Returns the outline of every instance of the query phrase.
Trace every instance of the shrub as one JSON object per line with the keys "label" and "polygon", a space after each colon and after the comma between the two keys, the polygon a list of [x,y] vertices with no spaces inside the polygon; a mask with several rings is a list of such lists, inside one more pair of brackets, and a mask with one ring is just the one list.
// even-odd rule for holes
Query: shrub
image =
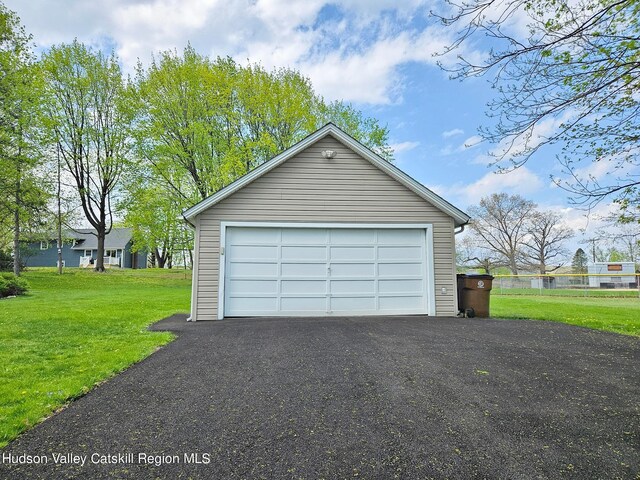
{"label": "shrub", "polygon": [[25,293],[29,289],[29,285],[26,280],[16,276],[11,273],[4,273],[0,275],[0,298],[10,296],[21,295]]}
{"label": "shrub", "polygon": [[[0,250],[0,272],[4,271],[8,272],[12,272],[14,267],[14,262],[13,255],[8,251]],[[19,267],[22,272],[26,267],[26,259],[34,255],[34,251],[28,248],[28,246],[24,247],[21,244],[20,253],[20,267]]]}
{"label": "shrub", "polygon": [[1,250],[0,251],[0,271],[11,271],[13,268],[13,258],[11,254],[5,251]]}

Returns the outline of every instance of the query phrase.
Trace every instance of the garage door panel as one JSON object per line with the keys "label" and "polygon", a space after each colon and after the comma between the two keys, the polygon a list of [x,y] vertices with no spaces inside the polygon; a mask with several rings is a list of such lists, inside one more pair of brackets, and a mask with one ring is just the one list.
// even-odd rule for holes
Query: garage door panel
{"label": "garage door panel", "polygon": [[282,246],[281,249],[282,260],[297,260],[301,261],[310,260],[326,260],[327,255],[326,246]]}
{"label": "garage door panel", "polygon": [[282,263],[281,268],[282,278],[291,277],[312,277],[325,278],[327,274],[327,268],[326,264],[323,260],[321,263]]}
{"label": "garage door panel", "polygon": [[330,231],[330,240],[331,244],[340,244],[344,245],[355,244],[373,244],[375,240],[375,230],[361,229],[335,229]]}
{"label": "garage door panel", "polygon": [[378,263],[378,275],[380,278],[389,277],[418,276],[424,275],[423,274],[424,265],[420,263]]}
{"label": "garage door panel", "polygon": [[341,277],[348,277],[353,278],[362,277],[375,278],[375,264],[371,263],[331,263],[330,268],[330,274],[332,278]]}
{"label": "garage door panel", "polygon": [[261,263],[239,262],[231,262],[229,265],[228,275],[234,277],[263,277],[267,276],[277,278],[278,274],[278,265],[276,262],[270,263]]}
{"label": "garage door panel", "polygon": [[245,261],[277,261],[278,255],[278,246],[252,245],[233,245],[228,250],[226,254],[233,258],[243,259]]}
{"label": "garage door panel", "polygon": [[331,260],[366,260],[373,261],[375,258],[375,249],[373,246],[369,247],[353,246],[330,246],[330,256]]}
{"label": "garage door panel", "polygon": [[345,312],[356,311],[369,312],[376,311],[376,297],[347,297],[343,298],[339,297],[333,297],[330,299],[331,307],[331,311],[336,312]]}
{"label": "garage door panel", "polygon": [[282,244],[285,245],[291,244],[314,245],[326,245],[328,233],[326,229],[295,229],[282,229]]}
{"label": "garage door panel", "polygon": [[225,306],[230,312],[234,312],[234,315],[263,315],[266,313],[274,313],[278,311],[277,299],[274,297],[252,297],[248,296],[238,297],[233,296],[227,298],[225,301]]}
{"label": "garage door panel", "polygon": [[236,295],[243,295],[250,296],[253,294],[276,294],[278,289],[277,280],[247,280],[233,279],[228,282],[231,292]]}
{"label": "garage door panel", "polygon": [[375,281],[371,280],[367,281],[363,280],[330,280],[330,288],[331,294],[375,294]]}
{"label": "garage door panel", "polygon": [[327,304],[326,297],[314,297],[311,296],[307,297],[281,297],[281,312],[316,312],[320,315],[326,313]]}
{"label": "garage door panel", "polygon": [[244,227],[243,227],[242,229],[233,229],[233,236],[238,242],[262,245],[267,244],[277,244],[280,240],[280,228]]}
{"label": "garage door panel", "polygon": [[294,293],[299,294],[327,294],[327,282],[324,280],[281,280],[281,294],[290,294]]}
{"label": "garage door panel", "polygon": [[396,279],[392,280],[379,280],[379,294],[392,293],[413,293],[420,294],[424,288],[422,280],[418,279],[409,280],[405,279]]}
{"label": "garage door panel", "polygon": [[424,230],[405,230],[382,229],[378,231],[377,241],[379,245],[415,245],[424,241]]}
{"label": "garage door panel", "polygon": [[421,262],[424,255],[423,249],[417,246],[380,246],[378,249],[378,260],[409,261]]}

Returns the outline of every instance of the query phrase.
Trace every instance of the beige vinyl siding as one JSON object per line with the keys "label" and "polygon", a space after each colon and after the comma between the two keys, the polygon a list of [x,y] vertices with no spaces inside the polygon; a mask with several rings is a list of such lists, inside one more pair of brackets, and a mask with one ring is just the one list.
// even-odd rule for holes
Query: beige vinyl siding
{"label": "beige vinyl siding", "polygon": [[[453,232],[454,220],[345,146],[331,136],[327,136],[235,193],[198,215],[197,232],[199,238],[194,282],[196,305],[191,309],[196,320],[216,320],[218,300],[220,221],[262,221],[352,223],[429,223],[433,225],[436,315],[455,315],[455,285]],[[320,152],[328,149],[337,151],[336,159],[324,159]],[[447,295],[441,293],[442,287],[446,287]]]}

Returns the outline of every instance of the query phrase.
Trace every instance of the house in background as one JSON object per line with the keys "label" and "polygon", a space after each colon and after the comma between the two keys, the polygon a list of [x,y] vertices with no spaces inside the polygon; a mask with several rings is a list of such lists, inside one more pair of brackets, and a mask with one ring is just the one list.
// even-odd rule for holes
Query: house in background
{"label": "house in background", "polygon": [[[106,268],[147,268],[147,253],[143,251],[139,252],[132,252],[132,228],[113,228],[105,239],[104,264]],[[67,267],[75,267],[94,268],[97,251],[97,237],[94,229],[78,229],[65,231],[62,251],[63,265]],[[28,267],[45,266],[54,268],[57,264],[57,242],[54,238],[47,241],[31,242],[24,245],[22,255],[24,263]]]}
{"label": "house in background", "polygon": [[589,286],[596,288],[637,288],[635,268],[635,262],[594,262],[588,265],[589,281]]}

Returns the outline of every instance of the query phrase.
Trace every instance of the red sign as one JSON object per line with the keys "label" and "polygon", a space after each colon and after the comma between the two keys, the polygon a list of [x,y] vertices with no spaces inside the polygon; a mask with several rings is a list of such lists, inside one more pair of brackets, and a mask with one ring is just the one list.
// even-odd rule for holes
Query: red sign
{"label": "red sign", "polygon": [[607,265],[607,270],[610,271],[621,271],[623,270],[623,266],[620,264],[611,264]]}

